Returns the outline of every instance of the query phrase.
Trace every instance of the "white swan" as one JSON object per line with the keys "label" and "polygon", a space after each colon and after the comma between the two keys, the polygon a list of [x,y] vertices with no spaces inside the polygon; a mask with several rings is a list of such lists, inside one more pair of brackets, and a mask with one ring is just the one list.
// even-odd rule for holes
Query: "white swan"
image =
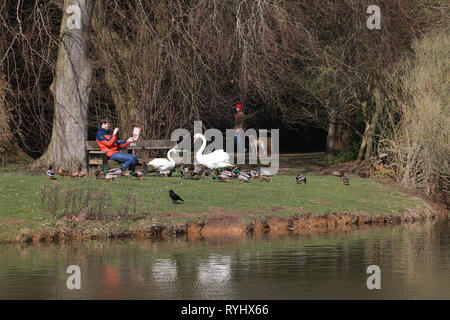
{"label": "white swan", "polygon": [[198,133],[194,135],[194,143],[199,138],[203,140],[202,145],[198,151],[197,150],[196,158],[199,163],[211,169],[216,169],[221,168],[232,167],[233,165],[231,162],[229,154],[225,152],[221,149],[215,151],[209,154],[205,155],[202,154],[206,146],[206,139],[204,135]]}
{"label": "white swan", "polygon": [[[177,149],[173,148],[168,151],[167,156],[168,160],[164,158],[156,158],[149,162],[148,161],[148,165],[152,167],[154,170],[161,171],[165,171],[169,170],[170,173],[170,170],[175,167],[175,162],[170,155],[171,155],[171,153],[177,151],[175,150]],[[165,174],[166,179],[167,178],[167,174]]]}

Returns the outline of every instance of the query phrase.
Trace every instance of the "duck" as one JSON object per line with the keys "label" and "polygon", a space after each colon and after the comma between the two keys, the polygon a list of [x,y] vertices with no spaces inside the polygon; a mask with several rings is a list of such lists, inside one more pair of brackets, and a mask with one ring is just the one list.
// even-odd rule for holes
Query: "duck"
{"label": "duck", "polygon": [[253,178],[258,177],[258,172],[255,170],[243,170],[239,172],[249,176],[251,180],[252,179],[255,179]]}
{"label": "duck", "polygon": [[273,169],[267,168],[260,168],[256,170],[260,173],[259,174],[260,180],[265,179],[267,182],[270,178],[271,183],[272,182],[273,174],[274,176],[275,172],[273,172]]}
{"label": "duck", "polygon": [[206,139],[204,135],[198,133],[194,135],[194,144],[197,139],[202,139],[202,145],[198,151],[197,150],[196,156],[197,162],[203,165],[212,170],[222,168],[233,167],[229,154],[222,149],[217,150],[204,156],[203,152],[206,147]]}
{"label": "duck", "polygon": [[297,183],[302,183],[306,184],[306,180],[307,180],[305,176],[301,174],[300,174],[296,176],[296,183],[299,184]]}
{"label": "duck", "polygon": [[56,179],[55,176],[55,172],[53,170],[51,165],[50,165],[47,171],[47,176],[51,179]]}
{"label": "duck", "polygon": [[343,175],[343,173],[339,171],[334,171],[333,170],[332,175],[339,177],[342,177]]}
{"label": "duck", "polygon": [[134,177],[135,177],[140,180],[143,180],[143,177],[146,175],[147,171],[147,165],[144,161],[142,168],[143,166],[143,169],[138,171],[136,171],[131,175]]}
{"label": "duck", "polygon": [[191,178],[194,178],[195,176],[199,177],[203,172],[204,174],[205,169],[208,169],[205,166],[197,163],[193,165],[193,169],[190,174]]}
{"label": "duck", "polygon": [[232,171],[227,170],[223,170],[219,168],[219,169],[216,170],[216,172],[217,176],[221,175],[225,176],[229,178],[232,178],[234,174]]}
{"label": "duck", "polygon": [[123,173],[121,169],[122,168],[114,168],[116,169],[111,169],[106,172],[105,175],[105,179],[109,181],[113,181],[115,179],[120,177]]}
{"label": "duck", "polygon": [[119,176],[122,175],[123,172],[121,168],[116,168],[108,170],[106,174],[117,175]]}
{"label": "duck", "polygon": [[120,175],[110,173],[106,173],[105,175],[105,179],[110,182],[111,182],[115,179],[119,177]]}
{"label": "duck", "polygon": [[[167,158],[169,159],[161,158],[156,158],[149,162],[148,163],[147,165],[151,166],[153,170],[159,171],[161,174],[161,171],[167,172],[165,171],[169,170],[169,171],[175,167],[175,162],[171,156],[171,153],[177,151],[175,150],[177,149],[173,148],[167,152]],[[164,174],[166,178],[168,174]]]}
{"label": "duck", "polygon": [[213,176],[213,179],[216,180],[216,179],[221,182],[225,182],[228,183],[230,177],[222,172],[217,175]]}
{"label": "duck", "polygon": [[62,167],[59,167],[58,174],[62,176],[63,176],[63,177],[68,175],[68,170],[63,170]]}
{"label": "duck", "polygon": [[232,170],[233,178],[234,178],[238,177],[241,172],[240,167],[239,165],[238,167],[236,167]]}
{"label": "duck", "polygon": [[240,182],[249,182],[250,176],[246,174],[242,173],[241,172],[238,176],[238,179],[242,181]]}
{"label": "duck", "polygon": [[[185,178],[188,173],[193,171],[194,169],[195,171],[195,166],[192,164],[186,164],[182,162],[180,166],[180,176],[183,178]],[[192,172],[191,175],[192,177]]]}
{"label": "duck", "polygon": [[130,172],[126,171],[124,171],[123,170],[122,175],[127,177],[131,177],[131,176]]}
{"label": "duck", "polygon": [[349,185],[350,183],[349,184],[349,179],[347,175],[345,173],[342,178],[342,180],[344,184],[345,185]]}
{"label": "duck", "polygon": [[256,177],[258,177],[258,172],[255,170],[250,170],[250,173],[249,171],[252,180],[253,179]]}
{"label": "duck", "polygon": [[87,171],[86,169],[82,169],[81,166],[78,168],[78,176],[79,178],[83,177],[87,175]]}
{"label": "duck", "polygon": [[73,177],[71,178],[77,177],[79,176],[79,172],[77,167],[74,171],[70,171],[68,172],[68,176]]}
{"label": "duck", "polygon": [[139,180],[143,180],[144,175],[145,175],[143,171],[135,171],[132,176],[137,178]]}
{"label": "duck", "polygon": [[96,179],[99,179],[104,173],[104,171],[99,169],[97,170],[96,170],[94,174],[95,174]]}

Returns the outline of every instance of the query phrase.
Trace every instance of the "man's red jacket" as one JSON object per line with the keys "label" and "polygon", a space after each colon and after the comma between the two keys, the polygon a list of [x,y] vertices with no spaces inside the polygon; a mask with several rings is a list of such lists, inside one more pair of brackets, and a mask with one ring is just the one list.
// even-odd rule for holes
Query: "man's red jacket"
{"label": "man's red jacket", "polygon": [[101,150],[101,151],[105,151],[108,158],[114,153],[117,153],[119,148],[123,148],[129,145],[129,142],[126,140],[122,141],[118,141],[115,136],[111,134],[110,130],[106,129],[105,129],[100,126],[98,129],[96,136],[96,140]]}

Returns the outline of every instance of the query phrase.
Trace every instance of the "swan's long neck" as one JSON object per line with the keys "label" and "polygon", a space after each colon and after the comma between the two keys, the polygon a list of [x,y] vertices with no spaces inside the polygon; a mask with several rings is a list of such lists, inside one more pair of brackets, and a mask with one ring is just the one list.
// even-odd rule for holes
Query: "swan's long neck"
{"label": "swan's long neck", "polygon": [[170,162],[171,162],[172,166],[175,166],[175,162],[171,156],[171,153],[175,151],[175,149],[170,149],[167,154],[167,157]]}
{"label": "swan's long neck", "polygon": [[201,159],[202,155],[203,157],[203,152],[206,147],[206,138],[202,135],[201,135],[198,137],[202,139],[202,145],[199,150],[198,150],[196,155],[197,159],[197,160]]}

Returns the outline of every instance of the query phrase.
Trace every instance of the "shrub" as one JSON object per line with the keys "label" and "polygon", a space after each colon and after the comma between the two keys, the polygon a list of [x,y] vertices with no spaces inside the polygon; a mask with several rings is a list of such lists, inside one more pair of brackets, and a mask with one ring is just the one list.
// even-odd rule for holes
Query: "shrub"
{"label": "shrub", "polygon": [[398,180],[407,185],[418,185],[423,188],[428,195],[441,195],[447,202],[449,181],[449,157],[450,151],[449,138],[450,132],[449,109],[449,91],[450,39],[449,32],[441,31],[428,34],[421,39],[416,40],[412,47],[414,53],[412,57],[406,57],[397,67],[390,80],[390,107],[382,125],[385,137],[380,142],[381,149],[389,154]]}

